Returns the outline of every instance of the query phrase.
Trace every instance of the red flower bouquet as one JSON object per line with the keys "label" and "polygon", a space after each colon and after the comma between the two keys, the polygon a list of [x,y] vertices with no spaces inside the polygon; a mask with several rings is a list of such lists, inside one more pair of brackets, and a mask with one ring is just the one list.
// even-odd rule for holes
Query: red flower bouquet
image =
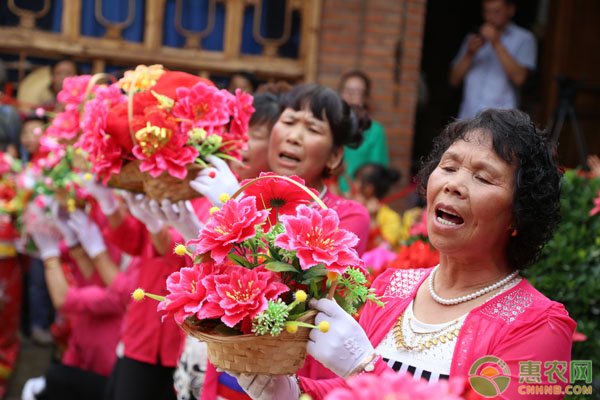
{"label": "red flower bouquet", "polygon": [[[356,235],[339,227],[339,220],[335,211],[326,208],[314,191],[304,187],[302,179],[295,177],[289,178],[270,174],[245,183],[238,194],[244,193],[242,200],[228,199],[220,210],[212,210],[212,218],[200,232],[198,238],[175,248],[176,253],[193,257],[194,265],[174,273],[167,280],[168,295],[159,303],[158,310],[172,317],[191,335],[208,342],[208,355],[213,364],[227,370],[267,374],[292,373],[301,367],[304,361],[309,328],[318,328],[312,324],[315,312],[307,308],[307,300],[311,298],[334,297],[347,312],[354,314],[365,301],[373,301],[383,305],[367,285],[362,263],[353,247],[358,241]],[[270,217],[273,207],[278,218],[272,221]],[[312,207],[306,203],[311,197],[317,204]],[[324,324],[319,329],[327,331],[329,327]]]}
{"label": "red flower bouquet", "polygon": [[94,98],[85,103],[82,126],[83,133],[77,145],[89,154],[88,158],[92,165],[92,170],[106,183],[123,172],[126,164],[134,163],[136,167],[133,171],[144,180],[144,190],[149,196],[178,200],[199,196],[189,188],[188,182],[199,169],[206,166],[205,158],[211,154],[230,160],[241,160],[239,150],[248,139],[246,133],[250,117],[254,111],[252,105],[253,97],[238,90],[235,95],[217,88],[208,80],[182,72],[165,70],[158,65],[148,67],[138,66],[135,71],[128,71],[119,82],[106,88],[104,93],[97,91]]}

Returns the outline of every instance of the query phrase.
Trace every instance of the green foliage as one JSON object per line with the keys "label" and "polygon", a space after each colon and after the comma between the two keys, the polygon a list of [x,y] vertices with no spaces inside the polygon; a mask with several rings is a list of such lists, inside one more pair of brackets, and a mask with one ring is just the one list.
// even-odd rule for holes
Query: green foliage
{"label": "green foliage", "polygon": [[524,273],[533,286],[550,298],[564,304],[570,315],[577,323],[577,331],[587,335],[587,341],[574,343],[572,355],[573,360],[593,360],[594,376],[598,378],[600,371],[600,303],[598,293],[600,286],[600,213],[590,217],[590,211],[593,207],[593,200],[597,197],[600,186],[600,179],[590,179],[579,175],[578,171],[568,170],[563,177],[561,205],[562,220],[553,238],[543,249],[540,259]]}
{"label": "green foliage", "polygon": [[364,274],[359,269],[350,267],[345,270],[344,274],[338,277],[338,290],[344,294],[339,300],[336,296],[336,299],[341,306],[350,314],[355,314],[361,306],[369,300],[383,307],[384,303],[377,297],[372,288],[367,288],[367,280]]}
{"label": "green foliage", "polygon": [[252,331],[258,335],[265,335],[268,333],[274,336],[279,335],[284,328],[284,324],[288,317],[289,313],[289,307],[280,299],[275,300],[269,300],[267,308],[264,312],[259,313],[252,321]]}

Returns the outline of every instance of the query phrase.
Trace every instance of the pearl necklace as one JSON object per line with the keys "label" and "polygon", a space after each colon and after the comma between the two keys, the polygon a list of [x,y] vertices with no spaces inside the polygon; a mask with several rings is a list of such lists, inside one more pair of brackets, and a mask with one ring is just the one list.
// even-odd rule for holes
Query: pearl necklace
{"label": "pearl necklace", "polygon": [[446,299],[441,297],[435,292],[433,284],[434,276],[439,266],[438,264],[431,273],[428,280],[428,286],[431,297],[437,302],[444,305],[454,305],[468,301],[477,298],[498,288],[504,285],[510,281],[518,275],[519,271],[520,270],[516,270],[504,278],[497,282],[489,286],[467,295],[452,299]]}

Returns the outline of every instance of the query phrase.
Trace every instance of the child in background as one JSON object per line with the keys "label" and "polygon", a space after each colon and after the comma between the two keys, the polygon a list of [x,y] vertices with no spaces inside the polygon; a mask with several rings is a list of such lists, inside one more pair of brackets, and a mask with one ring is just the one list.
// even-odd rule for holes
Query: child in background
{"label": "child in background", "polygon": [[400,174],[397,170],[374,163],[367,163],[357,169],[354,175],[355,196],[355,200],[363,204],[369,212],[371,219],[371,228],[367,250],[371,249],[380,245],[384,241],[393,247],[397,244],[401,233],[401,216],[386,205],[382,205],[381,201],[388,193],[392,185],[400,179]]}

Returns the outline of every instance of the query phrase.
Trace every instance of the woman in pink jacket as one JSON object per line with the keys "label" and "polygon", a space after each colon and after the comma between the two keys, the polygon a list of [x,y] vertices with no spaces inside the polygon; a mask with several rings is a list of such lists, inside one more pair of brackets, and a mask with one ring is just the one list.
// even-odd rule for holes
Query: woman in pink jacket
{"label": "woman in pink jacket", "polygon": [[[384,308],[369,304],[364,310],[358,324],[333,301],[322,299],[310,303],[318,312],[315,324],[328,320],[331,327],[328,333],[312,330],[307,352],[340,377],[320,380],[282,376],[239,376],[240,385],[255,399],[297,398],[302,390],[318,400],[336,387],[345,385],[344,377],[370,372],[378,374],[391,369],[433,382],[450,377],[477,377],[472,383],[489,387],[503,399],[519,399],[524,391],[542,388],[542,395],[526,395],[525,398],[563,398],[562,394],[546,394],[545,385],[568,385],[558,375],[569,377],[568,368],[575,324],[561,304],[551,301],[532,287],[519,273],[534,262],[541,248],[551,236],[559,218],[560,174],[553,158],[551,147],[526,114],[515,110],[486,110],[474,118],[452,122],[435,142],[433,151],[420,173],[420,185],[426,196],[429,239],[441,253],[439,266],[430,269],[390,270],[375,280],[374,287],[386,303]],[[534,364],[542,366],[538,374],[531,375]]]}

